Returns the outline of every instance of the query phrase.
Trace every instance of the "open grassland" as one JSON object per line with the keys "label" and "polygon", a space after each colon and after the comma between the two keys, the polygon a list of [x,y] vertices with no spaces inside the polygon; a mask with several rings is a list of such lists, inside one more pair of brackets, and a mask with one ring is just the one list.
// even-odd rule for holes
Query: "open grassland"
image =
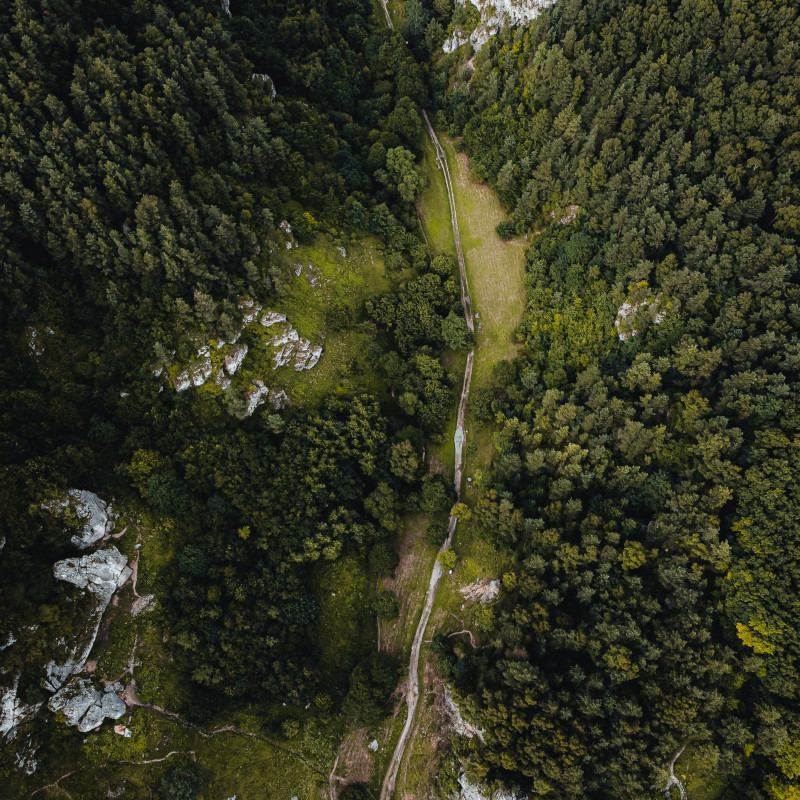
{"label": "open grassland", "polygon": [[496,225],[507,217],[489,186],[476,184],[471,181],[466,156],[457,153],[453,142],[440,134],[440,141],[447,155],[454,190],[473,312],[476,317],[476,351],[473,378],[475,387],[486,386],[493,364],[501,360],[513,357],[517,351],[514,334],[522,319],[525,302],[524,282],[525,242],[519,239],[504,243],[495,232]]}

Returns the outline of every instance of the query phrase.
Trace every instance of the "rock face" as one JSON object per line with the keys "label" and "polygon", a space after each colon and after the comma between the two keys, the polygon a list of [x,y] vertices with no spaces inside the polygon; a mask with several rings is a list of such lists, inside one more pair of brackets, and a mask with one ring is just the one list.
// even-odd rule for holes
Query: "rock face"
{"label": "rock face", "polygon": [[126,712],[126,706],[123,700],[112,691],[99,692],[92,685],[90,680],[74,678],[62,688],[48,701],[48,707],[54,712],[63,714],[67,725],[76,726],[80,732],[87,732],[99,727],[105,718],[118,719]]}
{"label": "rock face", "polygon": [[126,581],[133,571],[127,566],[127,559],[114,547],[85,556],[65,559],[54,564],[54,576],[89,592],[94,596],[95,602],[85,632],[77,637],[67,648],[68,656],[62,663],[50,662],[45,668],[47,678],[44,685],[51,691],[57,691],[70,676],[82,669],[94,643],[102,616],[116,589]]}
{"label": "rock face", "polygon": [[114,529],[115,524],[111,507],[105,504],[95,493],[84,490],[71,489],[67,492],[67,496],[60,499],[48,501],[41,505],[42,509],[48,511],[56,516],[60,516],[67,507],[71,505],[78,517],[84,521],[84,526],[80,534],[71,537],[71,543],[79,549],[86,549],[97,542]]}
{"label": "rock face", "polygon": [[282,332],[272,337],[271,344],[276,351],[273,357],[273,369],[287,365],[294,359],[294,371],[300,371],[313,368],[320,359],[323,349],[321,345],[313,346],[309,340],[302,338],[296,330],[290,324],[285,323]]}
{"label": "rock face", "polygon": [[248,352],[248,344],[242,344],[233,347],[225,357],[225,368],[230,375],[233,375],[241,365]]}
{"label": "rock face", "polygon": [[127,565],[127,559],[114,546],[89,555],[65,559],[54,564],[54,577],[72,583],[80,588],[85,588],[97,597],[105,609],[114,592],[130,576],[132,571]]}
{"label": "rock face", "polygon": [[[506,20],[512,26],[522,25],[526,26],[546,9],[552,5],[555,0],[469,0],[480,12],[481,18],[475,30],[467,37],[456,31],[443,43],[443,52],[450,53],[469,40],[473,47],[477,52],[488,41],[490,37],[498,32]],[[462,5],[468,0],[455,0]]]}
{"label": "rock face", "polygon": [[18,696],[19,677],[17,677],[12,685],[5,689],[0,689],[0,736],[14,739],[17,725],[34,714],[41,707],[41,703],[29,705],[24,705]]}
{"label": "rock face", "polygon": [[460,710],[453,697],[450,689],[445,683],[444,688],[444,696],[445,706],[451,719],[456,734],[470,738],[474,736],[483,741],[484,737],[484,731],[464,720],[461,715]]}
{"label": "rock face", "polygon": [[483,603],[487,603],[493,601],[499,595],[500,587],[500,581],[496,579],[485,578],[474,582],[461,587],[460,592],[466,601],[477,601]]}
{"label": "rock face", "polygon": [[269,75],[265,73],[253,73],[252,78],[251,79],[261,81],[264,85],[265,90],[271,99],[275,99],[276,95],[276,90],[274,83]]}
{"label": "rock face", "polygon": [[[106,549],[58,561],[53,566],[54,578],[69,582],[89,595],[88,612],[68,637],[59,637],[57,644],[61,654],[45,665],[40,665],[45,675],[44,687],[54,694],[48,704],[52,710],[63,712],[71,724],[77,725],[80,731],[85,732],[97,727],[106,718],[116,719],[126,712],[125,702],[115,693],[123,689],[121,684],[110,685],[105,692],[96,691],[87,679],[72,677],[83,669],[96,639],[102,617],[114,593],[132,575],[126,559],[114,546]],[[36,715],[43,703],[25,705],[19,696],[20,675],[9,675],[1,668],[0,675],[5,685],[0,687],[0,737],[15,741],[17,768],[31,774],[36,768],[35,754],[37,745],[30,737],[18,739],[18,725]],[[113,527],[113,511],[96,494],[81,490],[71,490],[61,498],[43,503],[43,509],[60,516],[71,503],[86,524],[81,535],[72,537],[72,544],[82,549],[94,543]],[[21,637],[10,632],[1,649],[13,647]],[[86,607],[86,599],[80,605]]]}
{"label": "rock face", "polygon": [[518,796],[516,792],[507,790],[498,790],[492,793],[485,793],[481,786],[477,784],[471,784],[468,780],[464,772],[459,777],[459,781],[460,791],[458,795],[458,800],[517,800]]}

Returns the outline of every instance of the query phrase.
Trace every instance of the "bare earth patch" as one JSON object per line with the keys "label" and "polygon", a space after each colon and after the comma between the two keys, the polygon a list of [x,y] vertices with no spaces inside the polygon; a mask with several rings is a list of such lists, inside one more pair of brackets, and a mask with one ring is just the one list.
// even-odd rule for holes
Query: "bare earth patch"
{"label": "bare earth patch", "polygon": [[367,783],[371,780],[373,771],[373,756],[367,748],[368,743],[367,738],[368,728],[360,728],[349,735],[340,748],[336,773],[342,785],[354,783]]}

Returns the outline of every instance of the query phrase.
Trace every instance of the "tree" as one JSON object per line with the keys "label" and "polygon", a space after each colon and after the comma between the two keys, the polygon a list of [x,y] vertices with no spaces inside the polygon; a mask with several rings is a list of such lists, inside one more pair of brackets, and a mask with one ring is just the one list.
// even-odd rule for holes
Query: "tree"
{"label": "tree", "polygon": [[442,337],[446,345],[454,350],[462,350],[467,348],[470,344],[471,334],[463,317],[452,311],[442,321]]}
{"label": "tree", "polygon": [[425,186],[425,178],[415,165],[413,153],[403,147],[395,147],[388,150],[386,156],[386,171],[378,175],[379,179],[386,185],[393,188],[403,201],[410,203]]}

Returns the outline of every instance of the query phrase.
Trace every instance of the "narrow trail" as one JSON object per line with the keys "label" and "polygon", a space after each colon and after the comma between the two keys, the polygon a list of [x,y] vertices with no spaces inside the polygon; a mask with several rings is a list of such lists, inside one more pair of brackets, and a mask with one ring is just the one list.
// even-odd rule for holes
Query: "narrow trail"
{"label": "narrow trail", "polygon": [[668,780],[662,793],[665,798],[670,798],[671,794],[671,787],[677,786],[680,796],[680,800],[686,800],[686,793],[682,782],[676,776],[674,771],[676,762],[683,753],[688,743],[687,741],[675,754],[672,759],[669,768],[670,774]]}
{"label": "narrow trail", "polygon": [[[415,724],[419,697],[419,661],[420,651],[442,573],[441,564],[437,556],[430,578],[425,602],[412,644],[409,661],[408,678],[408,687],[406,695],[407,717],[385,776],[381,792],[381,800],[391,800],[394,793],[397,776],[407,745]],[[465,264],[460,239],[455,198],[445,154],[424,109],[423,115],[437,155],[437,160],[444,175],[449,199],[451,219],[461,279],[461,299],[467,324],[471,332],[475,330],[468,288]],[[454,441],[455,445],[454,482],[457,499],[460,500],[462,476],[463,446],[465,441],[464,422],[467,401],[469,396],[474,357],[474,350],[468,354],[459,406]],[[450,547],[457,524],[457,518],[451,515],[448,522],[448,535],[440,550],[441,554]],[[382,0],[385,11],[387,2]]]}
{"label": "narrow trail", "polygon": [[381,0],[386,19],[387,25],[392,31],[394,28],[388,9],[387,0]]}

